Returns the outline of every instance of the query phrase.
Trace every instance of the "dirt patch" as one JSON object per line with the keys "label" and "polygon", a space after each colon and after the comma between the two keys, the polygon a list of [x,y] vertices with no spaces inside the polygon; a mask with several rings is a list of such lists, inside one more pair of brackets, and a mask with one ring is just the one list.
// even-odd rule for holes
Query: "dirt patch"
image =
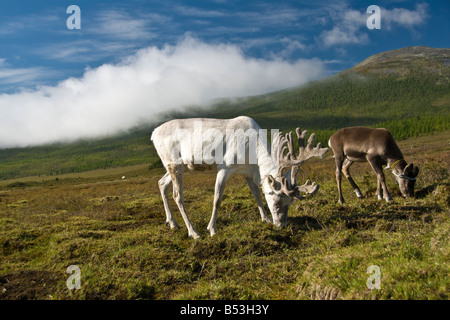
{"label": "dirt patch", "polygon": [[60,282],[64,276],[58,273],[48,271],[28,270],[24,270],[22,271],[14,272],[0,277],[0,300],[41,300],[52,299],[51,294],[55,293]]}

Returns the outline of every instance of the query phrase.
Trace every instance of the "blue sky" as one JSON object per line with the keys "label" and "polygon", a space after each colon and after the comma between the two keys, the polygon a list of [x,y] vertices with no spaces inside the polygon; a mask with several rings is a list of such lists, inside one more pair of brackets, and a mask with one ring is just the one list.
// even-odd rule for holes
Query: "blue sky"
{"label": "blue sky", "polygon": [[[450,38],[444,35],[450,28],[450,3],[446,1],[423,2],[419,1],[273,1],[100,1],[5,0],[0,4],[0,92],[12,92],[23,86],[30,87],[41,84],[51,84],[71,76],[81,76],[86,68],[94,68],[106,63],[116,63],[141,48],[174,44],[187,34],[212,44],[231,43],[240,47],[246,55],[266,59],[285,59],[291,61],[301,58],[318,58],[328,63],[329,72],[337,71],[350,67],[373,54],[406,46],[424,45],[436,47],[449,47]],[[378,30],[368,30],[364,23],[370,15],[365,12],[370,3],[382,7],[381,16],[382,28]],[[68,30],[66,26],[67,15],[66,8],[73,3],[81,8],[81,30]]]}
{"label": "blue sky", "polygon": [[[188,104],[201,104],[219,97],[251,95],[298,85],[349,68],[373,54],[403,47],[421,45],[444,48],[449,47],[450,1],[321,1],[244,1],[222,0],[201,1],[143,0],[120,1],[4,0],[0,6],[0,146],[37,144],[56,140],[99,135],[126,128],[152,118],[158,112]],[[73,126],[73,134],[63,134],[56,128],[51,132],[31,124],[33,119],[27,119],[26,114],[44,117],[62,123],[62,130]],[[73,3],[81,8],[81,29],[69,30],[65,24],[70,15],[65,10]],[[366,23],[369,16],[366,12],[368,5],[380,6],[381,29],[368,30]],[[86,119],[103,114],[107,111],[112,114],[109,120],[116,125],[102,127],[95,131],[85,129],[91,125]],[[135,89],[135,108],[129,118],[122,113],[128,109],[129,89],[117,94],[123,87]],[[39,138],[9,139],[14,130],[21,130]],[[102,104],[102,94],[110,96],[114,89],[115,97],[112,108]],[[70,95],[79,104],[71,104],[60,97]],[[84,110],[80,110],[80,105],[90,105]]]}

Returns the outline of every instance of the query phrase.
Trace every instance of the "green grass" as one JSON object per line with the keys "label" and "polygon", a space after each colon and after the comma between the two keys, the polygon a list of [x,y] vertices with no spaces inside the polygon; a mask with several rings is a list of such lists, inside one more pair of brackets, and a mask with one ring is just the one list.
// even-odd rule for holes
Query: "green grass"
{"label": "green grass", "polygon": [[150,140],[151,129],[147,128],[145,129],[136,129],[126,133],[94,140],[82,140],[71,143],[62,143],[40,146],[24,148],[15,148],[0,150],[0,180],[37,175],[44,177],[54,177],[71,173],[78,173],[98,169],[104,169],[142,164],[153,165],[161,163]]}
{"label": "green grass", "polygon": [[[289,224],[284,230],[262,222],[250,191],[241,177],[232,178],[227,186],[217,222],[218,234],[211,238],[206,230],[212,207],[215,175],[199,174],[185,176],[185,203],[191,219],[203,238],[196,240],[187,237],[187,231],[172,199],[171,204],[181,229],[172,230],[164,224],[165,215],[157,184],[163,171],[146,167],[109,172],[102,176],[96,171],[81,177],[71,174],[58,180],[38,181],[5,181],[0,186],[0,299],[316,299],[448,299],[450,184],[448,172],[450,160],[449,131],[436,135],[402,141],[400,145],[408,161],[414,161],[421,169],[416,191],[417,199],[402,199],[391,175],[386,176],[395,201],[391,203],[375,200],[376,178],[367,164],[354,164],[352,172],[365,197],[362,201],[356,198],[347,182],[343,183],[346,206],[338,206],[333,161],[330,157],[305,163],[299,174],[300,181],[310,178],[321,184],[320,192],[307,200],[294,202],[289,211]],[[77,264],[81,270],[81,290],[72,291],[66,287],[66,268]],[[370,265],[378,265],[381,271],[381,289],[369,290],[365,284],[369,275],[365,272]],[[122,174],[127,174],[127,179],[121,180]]]}

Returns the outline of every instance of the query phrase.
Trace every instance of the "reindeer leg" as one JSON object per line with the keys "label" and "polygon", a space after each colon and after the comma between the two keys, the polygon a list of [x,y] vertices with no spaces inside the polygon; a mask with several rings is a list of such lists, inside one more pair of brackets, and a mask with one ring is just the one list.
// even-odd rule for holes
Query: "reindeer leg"
{"label": "reindeer leg", "polygon": [[378,199],[382,199],[383,198],[383,194],[384,192],[384,197],[387,202],[393,201],[392,200],[392,199],[386,185],[385,178],[382,167],[379,157],[375,156],[367,155],[367,159],[377,176],[377,193]]}
{"label": "reindeer leg", "polygon": [[207,228],[207,229],[210,233],[211,237],[212,236],[217,233],[216,222],[217,214],[220,204],[221,203],[223,194],[226,183],[230,175],[229,171],[224,169],[220,169],[218,172],[216,179],[215,188],[214,202],[212,214],[211,219]]}
{"label": "reindeer leg", "polygon": [[383,190],[381,182],[381,178],[380,180],[377,175],[377,194],[378,200],[382,200],[383,198]]}
{"label": "reindeer leg", "polygon": [[358,198],[363,198],[363,196],[359,188],[351,176],[350,171],[349,172],[350,167],[354,162],[346,158],[344,161],[343,165],[343,169],[342,169],[344,174],[354,190],[354,191]]}
{"label": "reindeer leg", "polygon": [[335,155],[336,169],[336,178],[338,189],[339,198],[339,202],[340,204],[344,204],[344,199],[342,194],[341,185],[342,171],[342,167],[344,159],[344,156],[342,155]]}
{"label": "reindeer leg", "polygon": [[258,185],[254,182],[252,178],[245,177],[245,179],[257,203],[258,208],[260,212],[261,218],[263,222],[267,222],[272,223],[272,222],[265,209],[264,206],[260,190],[259,189]]}
{"label": "reindeer leg", "polygon": [[384,198],[385,198],[387,202],[393,201],[393,200],[387,188],[387,186],[385,180],[384,173],[382,173],[382,179],[381,183],[383,187],[384,193]]}
{"label": "reindeer leg", "polygon": [[170,174],[167,172],[158,182],[166,214],[166,224],[170,226],[170,228],[177,228],[179,227],[176,221],[173,216],[169,203],[168,194],[168,189],[172,181]]}
{"label": "reindeer leg", "polygon": [[200,237],[198,233],[194,228],[188,216],[184,206],[183,191],[183,175],[184,167],[183,165],[169,164],[168,166],[168,170],[172,179],[173,187],[173,197],[179,209],[188,230],[188,235],[196,239]]}

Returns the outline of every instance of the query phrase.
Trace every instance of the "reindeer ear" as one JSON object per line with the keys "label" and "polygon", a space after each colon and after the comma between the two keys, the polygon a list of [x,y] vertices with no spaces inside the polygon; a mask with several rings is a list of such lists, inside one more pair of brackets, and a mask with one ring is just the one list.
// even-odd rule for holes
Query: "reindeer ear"
{"label": "reindeer ear", "polygon": [[269,185],[270,186],[272,190],[276,191],[277,189],[277,182],[273,176],[272,175],[268,175],[267,177]]}
{"label": "reindeer ear", "polygon": [[301,195],[298,189],[296,189],[295,191],[295,195],[294,193],[293,197],[299,200],[305,199],[305,196]]}
{"label": "reindeer ear", "polygon": [[419,170],[418,166],[413,166],[412,175],[413,178],[418,176]]}
{"label": "reindeer ear", "polygon": [[412,163],[411,163],[405,167],[403,173],[404,174],[409,177],[413,178],[417,177],[417,176],[419,172],[419,168]]}
{"label": "reindeer ear", "polygon": [[403,171],[403,174],[409,177],[413,176],[412,175],[413,165],[413,163],[411,163],[405,167]]}

